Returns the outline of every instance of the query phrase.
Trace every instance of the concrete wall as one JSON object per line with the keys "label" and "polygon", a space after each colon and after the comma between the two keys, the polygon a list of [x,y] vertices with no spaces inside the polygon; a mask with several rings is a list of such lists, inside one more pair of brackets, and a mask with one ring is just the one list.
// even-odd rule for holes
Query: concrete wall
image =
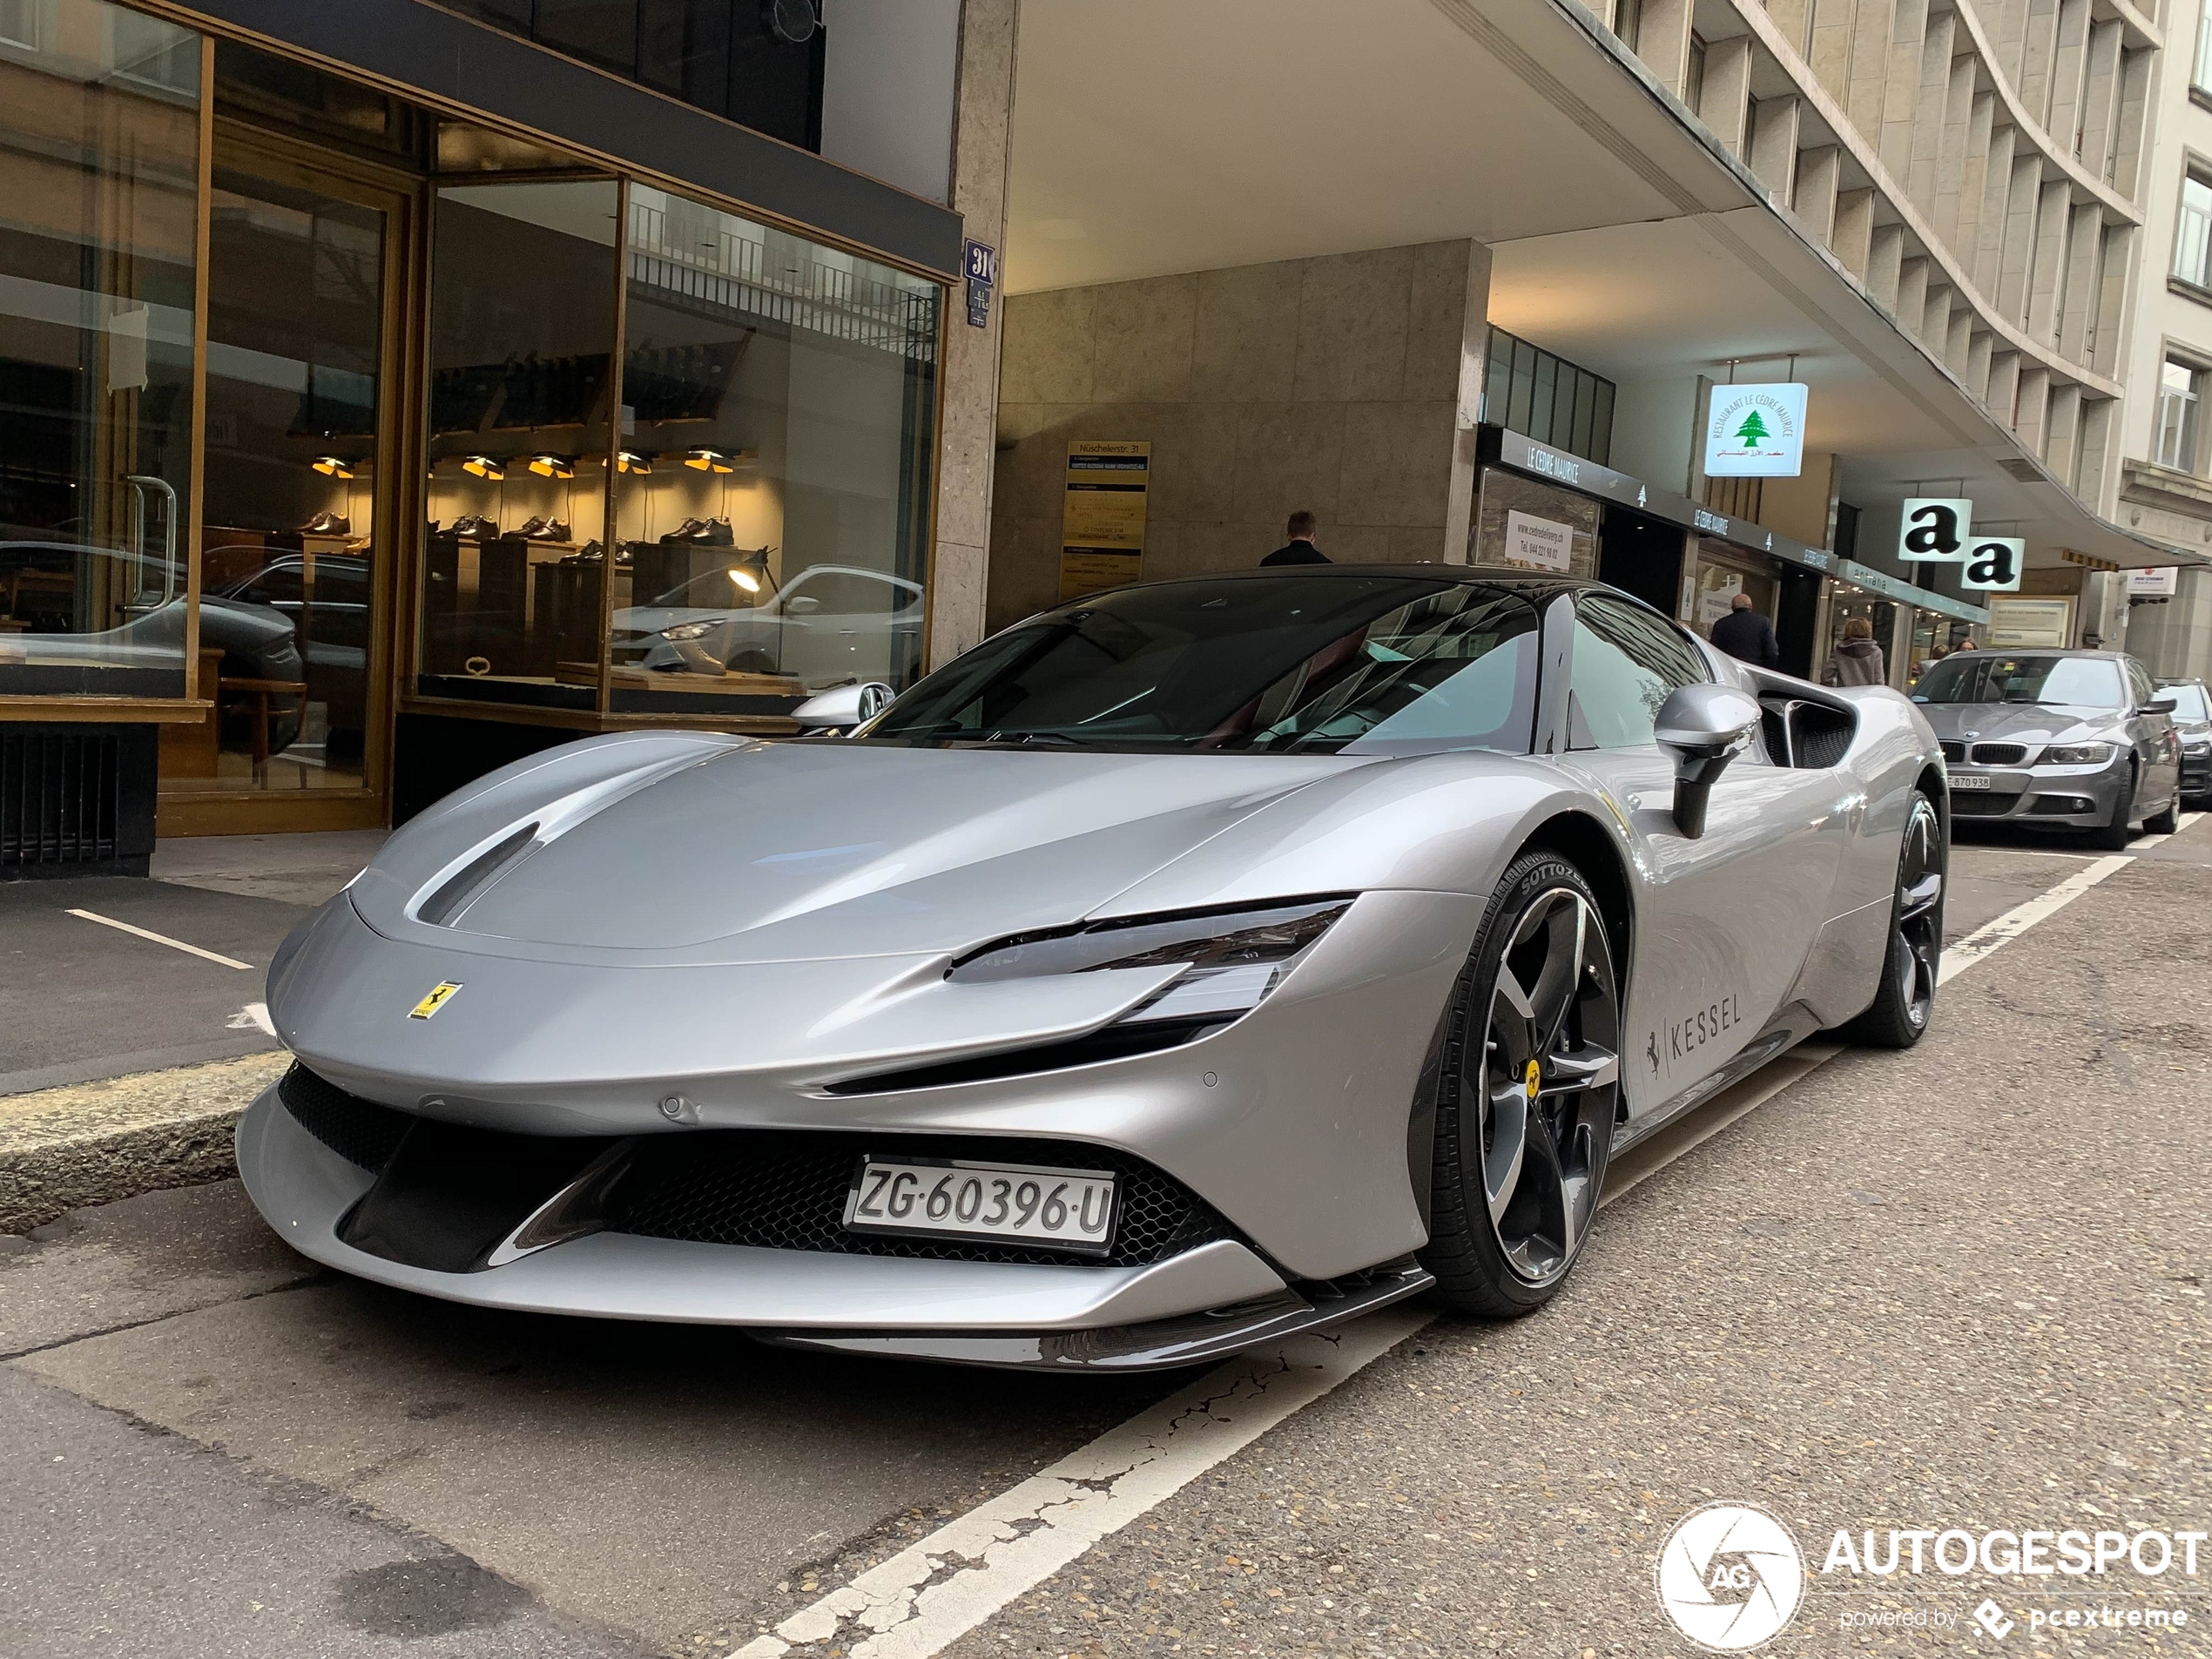
{"label": "concrete wall", "polygon": [[1250,567],[1283,542],[1284,519],[1298,508],[1319,516],[1318,546],[1345,561],[1464,559],[1471,434],[1488,289],[1488,251],[1469,241],[1453,241],[1015,296],[1007,301],[988,603],[994,630],[1057,602],[1065,455],[1071,439],[1147,440],[1153,446],[1143,576],[1150,578]]}
{"label": "concrete wall", "polygon": [[[927,665],[933,668],[971,647],[983,637],[986,568],[989,549],[996,408],[1006,306],[995,297],[984,328],[968,324],[964,293],[956,286],[947,293],[950,310],[944,329],[942,409],[934,547],[930,577]],[[1014,98],[1018,0],[963,0],[961,17],[958,94],[950,199],[972,239],[1002,248],[1006,220],[1008,134]]]}
{"label": "concrete wall", "polygon": [[2177,577],[2177,594],[2159,604],[2138,604],[2130,607],[2125,637],[2126,647],[2141,659],[2155,677],[2171,678],[2212,677],[2212,569],[2183,569]]}

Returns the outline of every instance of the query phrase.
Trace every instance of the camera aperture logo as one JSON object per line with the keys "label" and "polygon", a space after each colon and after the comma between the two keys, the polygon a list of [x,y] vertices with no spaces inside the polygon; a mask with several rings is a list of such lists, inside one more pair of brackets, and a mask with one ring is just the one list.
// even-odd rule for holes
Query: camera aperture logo
{"label": "camera aperture logo", "polygon": [[1662,1548],[1656,1572],[1657,1596],[1662,1609],[1684,1637],[1710,1650],[1743,1652],[1765,1644],[1787,1626],[1803,1598],[1805,1577],[1803,1556],[1790,1530],[1770,1513],[1753,1506],[1716,1502],[1696,1510],[1678,1522]]}

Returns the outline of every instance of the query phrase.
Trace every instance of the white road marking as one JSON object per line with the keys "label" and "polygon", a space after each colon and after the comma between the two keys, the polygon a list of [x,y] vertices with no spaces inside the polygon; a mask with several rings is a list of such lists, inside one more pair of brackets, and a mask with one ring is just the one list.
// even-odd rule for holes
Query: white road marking
{"label": "white road marking", "polygon": [[255,1029],[273,1037],[278,1035],[265,1002],[249,1002],[226,1022],[226,1028],[237,1030]]}
{"label": "white road marking", "polygon": [[2185,813],[2178,816],[2175,831],[2166,833],[2146,835],[2134,842],[2131,850],[2138,851],[2161,844],[2173,839],[2176,835],[2187,830],[2206,815],[2202,813]]}
{"label": "white road marking", "polygon": [[2106,856],[2071,875],[2040,896],[2020,906],[1945,949],[1937,975],[1940,986],[2070,903],[2096,885],[2134,860],[2129,855]]}
{"label": "white road marking", "polygon": [[67,914],[235,969],[253,972],[253,965],[136,926],[86,910],[71,908]]}
{"label": "white road marking", "polygon": [[[821,1597],[736,1650],[735,1659],[775,1659],[805,1649],[804,1659],[839,1648],[851,1659],[930,1659],[1025,1593],[1431,1323],[1435,1312],[1399,1305],[1324,1334],[1304,1336],[1244,1354],[1032,1477]],[[1601,1204],[1610,1203],[1846,1050],[1816,1040],[1793,1049],[1624,1157],[1625,1179],[1609,1180]],[[2111,855],[1945,950],[1938,974],[1942,984],[2040,922],[2133,860]]]}
{"label": "white road marking", "polygon": [[737,1650],[738,1659],[768,1659],[833,1642],[853,1659],[928,1659],[1109,1534],[1120,1529],[1431,1322],[1433,1312],[1391,1307],[1326,1336],[1305,1336],[1241,1356],[808,1606]]}

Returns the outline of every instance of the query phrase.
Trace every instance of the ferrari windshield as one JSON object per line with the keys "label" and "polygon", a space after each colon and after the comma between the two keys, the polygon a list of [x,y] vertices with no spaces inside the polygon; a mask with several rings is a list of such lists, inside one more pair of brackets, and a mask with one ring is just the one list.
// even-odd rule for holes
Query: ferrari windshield
{"label": "ferrari windshield", "polygon": [[2021,655],[1989,651],[1962,651],[1929,666],[1913,689],[1914,701],[1938,704],[2026,704],[2114,709],[2128,705],[2117,665],[2110,659],[2051,655]]}
{"label": "ferrari windshield", "polygon": [[1530,746],[1538,655],[1538,617],[1530,604],[1511,593],[1439,579],[1345,573],[1202,579],[1131,589],[1069,604],[998,636],[914,686],[865,732],[867,739],[919,745],[982,744],[1212,752],[1401,753],[1477,747],[1525,754]]}

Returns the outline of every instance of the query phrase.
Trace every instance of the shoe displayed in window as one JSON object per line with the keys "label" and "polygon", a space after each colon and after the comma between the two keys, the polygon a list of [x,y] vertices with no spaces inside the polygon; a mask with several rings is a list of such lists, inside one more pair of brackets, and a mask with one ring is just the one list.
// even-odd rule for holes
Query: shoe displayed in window
{"label": "shoe displayed in window", "polygon": [[717,517],[705,522],[687,538],[704,544],[717,546],[730,546],[734,544],[733,528],[727,517]]}
{"label": "shoe displayed in window", "polygon": [[547,520],[540,516],[532,516],[514,534],[525,539],[538,537],[545,530]]}
{"label": "shoe displayed in window", "polygon": [[704,527],[705,522],[695,517],[686,517],[680,524],[658,538],[664,543],[693,538]]}

